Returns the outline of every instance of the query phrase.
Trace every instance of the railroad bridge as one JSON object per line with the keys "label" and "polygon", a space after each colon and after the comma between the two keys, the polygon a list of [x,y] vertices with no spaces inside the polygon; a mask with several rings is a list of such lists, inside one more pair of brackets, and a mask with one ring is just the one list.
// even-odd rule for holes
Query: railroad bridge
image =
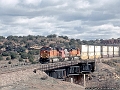
{"label": "railroad bridge", "polygon": [[[79,78],[83,78],[83,73],[87,73],[85,72],[89,73],[93,71],[94,71],[95,64],[95,60],[83,60],[79,59],[81,60],[73,60],[61,62],[50,63],[44,64],[39,64],[41,63],[35,64],[26,64],[28,63],[20,64],[20,63],[15,65],[9,64],[8,66],[4,65],[6,66],[0,66],[0,74],[4,74],[14,72],[27,70],[25,69],[33,69],[33,71],[35,74],[37,70],[40,70],[46,72],[46,74],[47,74],[52,77],[57,79],[64,80],[69,82],[73,82],[73,83],[77,82],[81,82],[81,79]],[[94,70],[91,70],[91,65],[93,67],[92,69]],[[76,83],[77,84],[79,83]]]}
{"label": "railroad bridge", "polygon": [[48,75],[57,79],[69,81],[71,82],[71,77],[72,79],[73,77],[73,81],[72,82],[77,81],[79,80],[75,78],[81,78],[81,74],[83,77],[83,74],[88,73],[94,72],[95,66],[95,60],[70,60],[72,61],[57,62],[55,63],[41,64],[40,67],[35,70],[36,72],[36,70],[40,70],[46,72]]}
{"label": "railroad bridge", "polygon": [[[8,66],[4,65],[6,66],[0,66],[1,67],[0,70],[0,74],[3,74],[13,72],[20,71],[28,69],[34,69],[33,73],[34,72],[37,72],[35,71],[40,70],[46,72],[48,75],[57,79],[64,80],[69,77],[68,81],[72,82],[71,81],[71,76],[74,80],[75,77],[73,76],[80,76],[81,73],[94,71],[94,68],[93,69],[92,71],[91,68],[91,64],[94,67],[95,65],[95,60],[72,60],[70,61],[59,62],[51,63],[43,64],[37,63],[39,64],[18,64],[14,65],[10,64]],[[90,63],[90,67],[89,65]]]}

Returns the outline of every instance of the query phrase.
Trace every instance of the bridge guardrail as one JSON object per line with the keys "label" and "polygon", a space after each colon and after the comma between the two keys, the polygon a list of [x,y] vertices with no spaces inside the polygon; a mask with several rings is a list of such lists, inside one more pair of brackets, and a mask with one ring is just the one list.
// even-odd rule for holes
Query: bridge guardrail
{"label": "bridge guardrail", "polygon": [[57,68],[68,66],[77,64],[82,61],[80,60],[77,60],[73,61],[69,61],[63,62],[53,63],[41,65],[39,69],[40,70],[44,71]]}

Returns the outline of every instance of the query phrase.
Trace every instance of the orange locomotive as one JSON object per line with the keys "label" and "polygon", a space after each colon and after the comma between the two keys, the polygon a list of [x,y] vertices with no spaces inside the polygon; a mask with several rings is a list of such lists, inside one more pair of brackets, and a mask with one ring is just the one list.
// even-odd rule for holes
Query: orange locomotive
{"label": "orange locomotive", "polygon": [[57,48],[46,47],[42,47],[40,50],[40,61],[39,59],[40,63],[46,63],[53,62],[51,63],[55,62],[69,60],[75,59],[79,57],[80,57],[80,50],[78,49],[69,49],[71,50],[64,49],[64,50],[61,48],[55,47]]}

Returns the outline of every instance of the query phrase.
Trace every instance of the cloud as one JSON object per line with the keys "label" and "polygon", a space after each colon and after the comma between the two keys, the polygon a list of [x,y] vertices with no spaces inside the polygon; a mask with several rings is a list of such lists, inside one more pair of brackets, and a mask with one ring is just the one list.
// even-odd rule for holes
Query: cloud
{"label": "cloud", "polygon": [[110,0],[112,1],[106,0],[0,0],[0,10],[1,8],[0,15],[0,34],[4,36],[15,35],[22,35],[20,36],[26,35],[24,36],[31,35],[45,35],[45,36],[50,34],[65,35],[70,37],[71,38],[76,38],[89,40],[92,39],[104,39],[115,38],[119,38],[120,30],[120,9],[119,11],[120,5],[120,1],[118,0]]}
{"label": "cloud", "polygon": [[27,5],[35,5],[35,6],[40,4],[42,0],[24,0],[23,3]]}
{"label": "cloud", "polygon": [[4,8],[8,7],[12,7],[16,6],[19,2],[19,0],[0,0],[0,6]]}

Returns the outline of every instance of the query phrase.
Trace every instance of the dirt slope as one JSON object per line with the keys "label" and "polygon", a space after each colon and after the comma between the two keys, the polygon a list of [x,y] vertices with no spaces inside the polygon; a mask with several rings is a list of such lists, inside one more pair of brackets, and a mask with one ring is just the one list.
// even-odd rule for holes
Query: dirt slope
{"label": "dirt slope", "polygon": [[[41,72],[41,71],[37,71],[37,73],[35,73],[32,70],[29,70],[29,72],[26,72],[27,71],[21,73],[24,73],[23,79],[21,78],[21,79],[15,81],[13,78],[14,82],[10,83],[9,82],[6,84],[0,86],[0,90],[84,90],[84,87],[80,86],[80,85],[72,84],[68,82],[60,81],[60,80],[53,79],[55,79],[46,75],[44,72]],[[27,76],[28,76],[27,79],[25,79],[26,76],[25,76],[25,73],[26,73]],[[27,73],[29,73],[28,75]],[[30,76],[29,74],[31,74]],[[11,75],[13,75],[11,74]],[[10,78],[10,76],[9,77]],[[31,71],[31,72],[30,71]],[[4,75],[3,75],[4,76]],[[19,77],[18,78],[19,78]],[[7,79],[7,78],[6,78]],[[12,79],[11,79],[12,80]]]}
{"label": "dirt slope", "polygon": [[119,87],[120,83],[120,76],[116,74],[116,70],[115,67],[112,67],[108,65],[101,62],[97,63],[96,64],[96,69],[94,73],[91,73],[91,75],[92,79],[87,82],[87,87],[93,87],[104,88],[102,87],[107,88],[118,88],[115,90],[119,90],[120,86]]}

